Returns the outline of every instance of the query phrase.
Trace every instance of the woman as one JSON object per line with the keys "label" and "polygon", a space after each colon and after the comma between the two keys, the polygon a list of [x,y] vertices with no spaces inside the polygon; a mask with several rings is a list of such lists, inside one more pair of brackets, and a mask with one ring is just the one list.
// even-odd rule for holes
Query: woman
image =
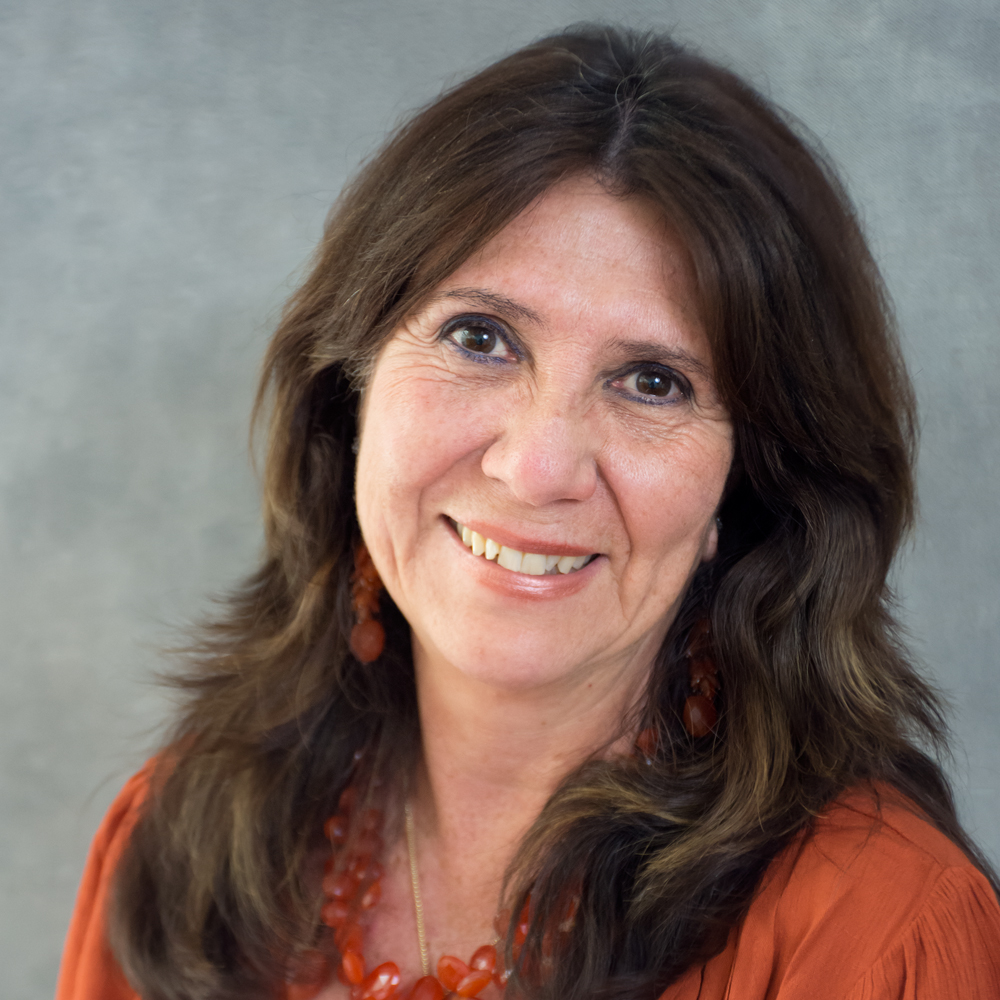
{"label": "woman", "polygon": [[265,563],[206,636],[182,685],[189,697],[168,747],[124,790],[97,837],[67,946],[59,998],[388,997],[495,996],[657,998],[1000,996],[1000,915],[992,872],[958,825],[946,779],[926,751],[943,745],[940,709],[897,643],[885,576],[912,515],[913,405],[879,277],[842,190],[825,164],[747,84],[664,39],[585,27],[531,45],[454,89],[407,124],[348,188],[331,219],[312,273],[290,304],[268,354],[261,399],[269,408]]}

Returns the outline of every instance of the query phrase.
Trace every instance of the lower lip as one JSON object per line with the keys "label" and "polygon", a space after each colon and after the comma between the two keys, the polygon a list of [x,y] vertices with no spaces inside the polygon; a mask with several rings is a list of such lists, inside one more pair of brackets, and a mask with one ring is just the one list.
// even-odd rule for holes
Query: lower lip
{"label": "lower lip", "polygon": [[475,556],[457,535],[449,524],[445,522],[446,528],[453,542],[467,559],[467,564],[472,572],[476,573],[478,582],[497,593],[507,596],[538,600],[558,599],[574,595],[585,587],[596,575],[605,558],[599,555],[583,567],[568,574],[538,575],[525,574],[508,570],[482,556]]}

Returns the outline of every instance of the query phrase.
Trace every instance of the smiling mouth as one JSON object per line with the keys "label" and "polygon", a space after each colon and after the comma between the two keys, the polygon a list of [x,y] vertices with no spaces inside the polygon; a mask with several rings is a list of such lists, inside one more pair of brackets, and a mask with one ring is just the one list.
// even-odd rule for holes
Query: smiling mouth
{"label": "smiling mouth", "polygon": [[597,554],[574,556],[562,556],[540,553],[523,552],[499,544],[492,540],[449,518],[449,522],[459,537],[473,555],[495,562],[500,566],[510,571],[531,575],[549,575],[570,574],[579,570],[596,558]]}

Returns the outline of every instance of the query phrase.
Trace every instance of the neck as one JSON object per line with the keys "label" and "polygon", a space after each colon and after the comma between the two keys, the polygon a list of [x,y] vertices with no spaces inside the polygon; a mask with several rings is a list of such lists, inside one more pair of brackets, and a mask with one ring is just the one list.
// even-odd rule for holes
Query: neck
{"label": "neck", "polygon": [[504,876],[521,842],[562,779],[591,757],[630,752],[636,733],[623,732],[623,719],[628,719],[644,693],[660,636],[651,637],[649,645],[626,657],[552,684],[512,689],[490,685],[454,667],[413,637],[413,650],[423,747],[410,795],[428,944],[432,953],[468,954],[493,937],[493,922],[499,908]]}
{"label": "neck", "polygon": [[426,844],[438,858],[444,873],[450,868],[458,878],[467,858],[487,883],[497,887],[519,843],[561,781],[590,757],[629,751],[635,734],[622,732],[622,720],[628,718],[646,688],[652,656],[639,668],[634,660],[604,666],[581,677],[529,689],[500,689],[466,675],[421,646],[413,639],[423,751],[412,794],[413,807]]}

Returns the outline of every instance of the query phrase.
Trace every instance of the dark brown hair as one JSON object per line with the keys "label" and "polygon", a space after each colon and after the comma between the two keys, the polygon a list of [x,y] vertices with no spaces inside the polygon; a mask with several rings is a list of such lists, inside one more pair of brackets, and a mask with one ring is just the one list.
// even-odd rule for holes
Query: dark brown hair
{"label": "dark brown hair", "polygon": [[[509,872],[507,893],[515,915],[530,888],[534,923],[511,989],[536,998],[653,998],[686,968],[719,949],[776,852],[843,788],[880,781],[896,787],[987,870],[958,824],[947,783],[931,755],[943,747],[944,726],[935,697],[906,660],[891,614],[886,576],[913,513],[914,406],[883,287],[845,193],[827,162],[771,104],[733,74],[660,36],[583,26],[527,46],[453,89],[405,124],[343,193],[328,223],[312,272],[289,304],[267,354],[258,408],[270,416],[265,482],[266,554],[262,565],[205,634],[179,684],[188,696],[118,875],[112,939],[131,981],[147,999],[260,997],[273,992],[290,956],[313,940],[318,902],[309,884],[308,859],[362,748],[369,772],[400,780],[419,738],[408,628],[387,599],[382,604],[389,642],[378,664],[363,669],[348,655],[349,578],[358,530],[353,500],[357,394],[383,341],[458,265],[551,185],[572,174],[589,174],[619,196],[639,195],[656,204],[690,250],[720,386],[735,427],[737,456],[723,504],[720,556],[698,574],[657,661],[643,723],[657,726],[661,743],[652,767],[625,760],[591,762],[567,778],[539,817]],[[678,719],[685,683],[680,646],[695,617],[710,613],[723,689],[717,734],[696,741]],[[576,925],[551,969],[540,961],[541,940],[571,884],[583,887]]]}

